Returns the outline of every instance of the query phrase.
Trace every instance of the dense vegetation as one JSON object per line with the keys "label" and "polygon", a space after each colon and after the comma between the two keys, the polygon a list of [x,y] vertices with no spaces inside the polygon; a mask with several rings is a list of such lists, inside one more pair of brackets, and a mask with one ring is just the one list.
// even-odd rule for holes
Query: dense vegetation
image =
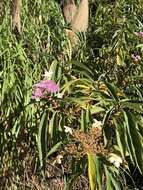
{"label": "dense vegetation", "polygon": [[[21,11],[21,34],[16,33],[12,30],[11,23],[11,1],[1,0],[0,5],[0,94],[0,189],[22,189],[83,189],[100,190],[104,189],[108,190],[133,189],[143,189],[142,177],[143,173],[143,63],[143,4],[142,0],[89,0],[89,23],[87,32],[77,33],[78,39],[78,44],[72,44],[68,37],[65,30],[68,26],[63,15],[60,2],[53,0],[23,0]],[[59,88],[59,92],[53,93],[49,92],[41,98],[35,100],[32,96],[33,85],[46,78],[56,83]]]}

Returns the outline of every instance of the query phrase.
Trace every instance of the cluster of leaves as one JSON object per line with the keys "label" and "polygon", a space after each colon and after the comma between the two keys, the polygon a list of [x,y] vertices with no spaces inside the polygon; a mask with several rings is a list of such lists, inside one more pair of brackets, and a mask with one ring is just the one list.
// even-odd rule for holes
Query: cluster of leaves
{"label": "cluster of leaves", "polygon": [[[73,50],[66,36],[65,31],[66,24],[59,4],[55,1],[30,1],[24,0],[22,7],[22,34],[17,38],[12,32],[10,18],[10,2],[2,1],[5,8],[0,19],[0,90],[1,94],[0,99],[0,164],[1,186],[9,187],[12,183],[20,188],[33,186],[20,177],[26,173],[32,182],[32,175],[39,175],[42,179],[46,174],[46,166],[48,161],[53,159],[64,150],[64,148],[71,140],[70,135],[65,133],[64,126],[68,126],[74,129],[80,130],[86,133],[91,127],[94,117],[102,122],[103,132],[103,142],[107,149],[111,149],[121,155],[124,161],[122,167],[119,169],[110,164],[100,155],[96,156],[91,154],[87,151],[86,155],[77,159],[74,157],[67,159],[71,169],[63,174],[62,178],[65,184],[65,188],[70,188],[78,176],[83,175],[87,176],[87,167],[89,176],[90,186],[92,190],[96,187],[96,189],[123,189],[127,186],[124,175],[128,174],[129,170],[129,163],[138,168],[139,172],[143,174],[143,106],[143,79],[142,75],[143,71],[142,53],[143,45],[143,39],[136,36],[134,32],[138,32],[143,30],[143,6],[141,0],[123,0],[109,1],[99,0],[95,2],[91,0],[89,3],[90,15],[88,32],[85,34],[79,34],[80,44]],[[48,100],[44,100],[39,102],[31,101],[31,95],[32,85],[40,79],[45,70],[52,70],[53,74],[51,79],[60,84],[60,91],[63,95],[62,99],[52,95]],[[139,54],[142,59],[137,63],[131,58],[131,54]]]}

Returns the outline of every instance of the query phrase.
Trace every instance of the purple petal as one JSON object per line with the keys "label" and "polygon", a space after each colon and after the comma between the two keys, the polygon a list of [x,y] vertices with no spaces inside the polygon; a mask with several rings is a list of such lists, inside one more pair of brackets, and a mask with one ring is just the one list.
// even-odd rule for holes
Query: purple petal
{"label": "purple petal", "polygon": [[44,93],[43,89],[39,88],[35,87],[37,88],[34,87],[32,93],[32,99],[35,99],[42,98],[42,97]]}
{"label": "purple petal", "polygon": [[51,92],[51,93],[59,91],[59,87],[54,81],[50,80],[43,80],[33,86],[34,87],[40,88],[47,91]]}
{"label": "purple petal", "polygon": [[135,32],[136,35],[140,37],[143,37],[143,32]]}
{"label": "purple petal", "polygon": [[137,62],[141,60],[141,59],[140,55],[138,55],[132,54],[131,56],[134,61]]}
{"label": "purple petal", "polygon": [[143,32],[139,32],[140,37],[143,37]]}
{"label": "purple petal", "polygon": [[135,59],[135,55],[133,54],[130,56],[134,59]]}
{"label": "purple petal", "polygon": [[136,55],[136,57],[138,60],[142,60],[141,59],[140,55]]}

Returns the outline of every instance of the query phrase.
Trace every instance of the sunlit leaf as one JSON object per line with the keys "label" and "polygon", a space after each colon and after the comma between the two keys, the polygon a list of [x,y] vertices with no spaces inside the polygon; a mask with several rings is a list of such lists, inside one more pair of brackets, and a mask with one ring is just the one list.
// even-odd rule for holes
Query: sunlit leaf
{"label": "sunlit leaf", "polygon": [[132,151],[132,152],[134,159],[134,160],[138,166],[139,170],[143,173],[143,148],[142,144],[141,139],[138,133],[136,120],[135,119],[131,113],[129,111],[125,110],[123,111],[126,123],[125,124],[126,129],[128,134],[128,139],[126,140],[130,141],[129,147]]}
{"label": "sunlit leaf", "polygon": [[91,154],[87,154],[88,160],[88,175],[89,179],[90,187],[91,190],[94,190],[96,185],[96,170],[95,166],[96,168],[95,161],[95,155]]}

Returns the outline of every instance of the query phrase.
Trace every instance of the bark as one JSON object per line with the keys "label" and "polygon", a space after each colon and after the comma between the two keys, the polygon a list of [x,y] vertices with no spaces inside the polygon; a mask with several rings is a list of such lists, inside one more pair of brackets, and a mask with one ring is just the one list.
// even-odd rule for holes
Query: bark
{"label": "bark", "polygon": [[88,0],[81,0],[80,4],[76,12],[76,13],[73,18],[71,24],[71,29],[76,32],[82,32],[87,30],[88,24],[88,16],[89,12],[88,7]]}
{"label": "bark", "polygon": [[75,4],[74,0],[67,0],[64,4],[63,13],[64,11],[65,20],[66,18],[67,23],[71,23],[72,20],[77,10],[77,8]]}
{"label": "bark", "polygon": [[20,18],[21,10],[21,0],[13,0],[12,13],[12,26],[13,30],[18,32],[20,35],[21,31],[21,22]]}

